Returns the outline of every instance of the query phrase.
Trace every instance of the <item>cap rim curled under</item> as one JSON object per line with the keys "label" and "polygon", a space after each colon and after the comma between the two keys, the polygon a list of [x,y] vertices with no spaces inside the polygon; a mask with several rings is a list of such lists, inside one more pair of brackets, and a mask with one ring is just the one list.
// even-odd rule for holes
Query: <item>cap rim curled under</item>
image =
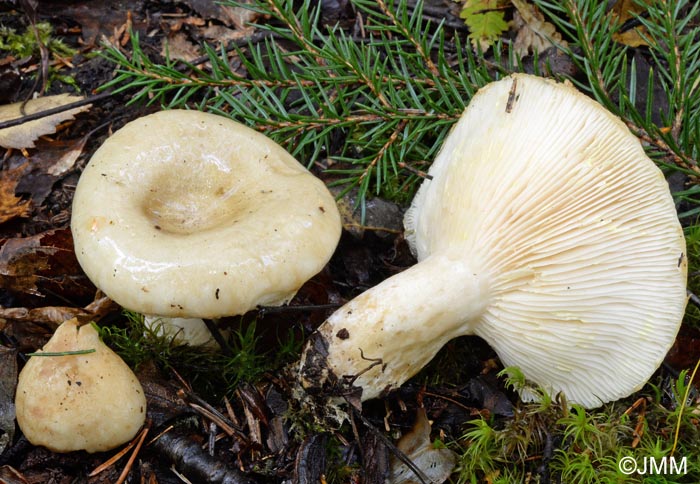
{"label": "cap rim curled under", "polygon": [[158,112],[132,121],[113,134],[95,153],[82,174],[74,195],[72,229],[77,258],[89,278],[111,298],[127,309],[160,316],[213,318],[244,313],[258,305],[275,305],[289,301],[304,282],[320,271],[330,258],[340,237],[341,225],[334,198],[323,184],[281,147],[262,134],[222,116],[193,111],[175,110]]}

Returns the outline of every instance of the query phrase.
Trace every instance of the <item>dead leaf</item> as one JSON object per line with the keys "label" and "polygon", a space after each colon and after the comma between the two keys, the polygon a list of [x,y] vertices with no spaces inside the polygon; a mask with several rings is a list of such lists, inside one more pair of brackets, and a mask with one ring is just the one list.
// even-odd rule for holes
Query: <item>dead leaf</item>
{"label": "dead leaf", "polygon": [[7,103],[16,95],[21,85],[21,76],[19,70],[15,64],[15,58],[8,56],[0,60],[0,103]]}
{"label": "dead leaf", "polygon": [[182,17],[178,17],[166,20],[167,29],[163,29],[168,32],[168,35],[172,35],[174,32],[178,32],[182,31],[185,26],[193,28],[192,30],[196,31],[207,24],[207,22],[201,18],[197,17],[190,16],[186,16]]}
{"label": "dead leaf", "polygon": [[[14,396],[17,379],[17,353],[16,349],[0,346],[0,454],[3,453],[8,444],[13,442],[15,427],[15,414],[13,396]],[[0,482],[3,482],[0,478]]]}
{"label": "dead leaf", "polygon": [[[646,9],[645,2],[647,5],[653,0],[646,0],[644,3],[639,0],[620,0],[616,2],[611,11],[615,24],[620,27],[630,20],[642,14]],[[631,47],[645,46],[649,44],[644,39],[643,33],[645,29],[642,25],[622,32],[615,32],[613,35],[613,40]]]}
{"label": "dead leaf", "polygon": [[301,484],[321,483],[325,481],[323,474],[326,462],[326,454],[327,438],[326,434],[315,433],[305,438],[298,449],[295,461],[294,476],[293,482]]}
{"label": "dead leaf", "polygon": [[187,35],[181,32],[177,32],[167,37],[169,38],[163,42],[162,52],[161,53],[165,58],[183,60],[189,62],[199,57],[200,53],[199,48],[194,44],[188,40]]}
{"label": "dead leaf", "polygon": [[11,292],[15,297],[28,296],[43,298],[49,293],[63,300],[75,301],[94,298],[95,289],[82,271],[75,256],[70,229],[49,230],[31,237],[8,239],[0,242],[0,288]]}
{"label": "dead leaf", "polygon": [[86,142],[90,134],[77,139],[52,141],[39,140],[36,145],[36,151],[27,159],[18,152],[8,158],[8,166],[15,166],[23,162],[29,161],[29,166],[22,175],[15,189],[16,193],[30,197],[33,207],[41,207],[45,200],[52,192],[56,182],[66,176],[72,169],[83,152]]}
{"label": "dead leaf", "polygon": [[29,164],[25,163],[13,169],[0,171],[0,224],[17,217],[26,217],[30,214],[30,200],[24,200],[15,196],[15,192],[18,182]]}
{"label": "dead leaf", "polygon": [[[430,438],[431,426],[424,408],[419,408],[413,429],[401,437],[397,444],[397,448],[407,456],[417,468],[421,470],[425,477],[427,482],[434,484],[441,484],[449,478],[456,463],[456,455],[451,449],[435,447]],[[392,456],[391,461],[391,475],[389,481],[393,484],[419,484],[420,481],[412,470],[404,463]]]}
{"label": "dead leaf", "polygon": [[84,136],[76,141],[70,142],[66,149],[47,170],[48,174],[58,178],[60,177],[73,168],[77,160],[82,153],[88,137]]}
{"label": "dead leaf", "polygon": [[58,249],[42,246],[36,236],[27,238],[17,238],[7,240],[0,250],[0,287],[15,292],[24,292],[34,295],[42,295],[35,283],[38,278],[37,274],[46,271],[49,267],[48,258],[56,253]]}
{"label": "dead leaf", "polygon": [[[34,147],[34,141],[41,136],[55,132],[57,124],[72,119],[78,113],[88,110],[92,105],[85,105],[13,127],[0,130],[0,147],[21,149]],[[6,121],[19,118],[27,114],[31,114],[65,105],[84,99],[80,96],[74,96],[66,94],[42,97],[28,101],[24,106],[24,113],[21,102],[0,106],[0,121]]]}
{"label": "dead leaf", "polygon": [[186,4],[201,16],[204,20],[210,20],[214,19],[219,21],[228,26],[233,26],[237,28],[243,28],[247,22],[251,22],[260,15],[251,9],[221,5],[217,2],[213,2],[210,0],[180,0],[177,2]]}
{"label": "dead leaf", "polygon": [[555,45],[565,47],[567,43],[562,39],[561,34],[557,32],[554,25],[545,21],[544,17],[537,7],[523,0],[512,0],[513,5],[517,8],[511,23],[512,28],[517,32],[513,47],[516,54],[521,58],[535,52],[540,53]]}
{"label": "dead leaf", "polygon": [[11,308],[0,308],[0,319],[22,322],[27,322],[47,324],[57,327],[65,321],[74,318],[79,318],[83,321],[92,314],[81,308],[69,307],[51,306],[31,309],[15,307]]}
{"label": "dead leaf", "polygon": [[43,346],[48,340],[58,326],[68,319],[77,318],[81,323],[86,324],[92,321],[98,321],[108,314],[119,310],[119,306],[108,298],[102,297],[82,308],[59,306],[49,306],[30,309],[25,307],[0,308],[0,328],[6,336],[18,342],[18,350],[23,352],[32,351]]}
{"label": "dead leaf", "polygon": [[[60,12],[62,17],[78,23],[81,27],[83,43],[87,46],[94,46],[96,40],[102,37],[109,37],[131,18],[132,30],[144,36],[147,23],[143,17],[144,4],[143,0],[121,0],[117,2],[110,0],[92,0],[88,2],[61,2]],[[53,2],[47,3],[41,2],[45,14],[57,9]]]}
{"label": "dead leaf", "polygon": [[[692,369],[700,357],[700,329],[686,325],[682,325],[672,347],[668,352],[663,362],[678,372],[685,369]],[[700,384],[700,374],[697,374],[693,383],[696,385]]]}
{"label": "dead leaf", "polygon": [[98,297],[91,303],[84,307],[85,311],[90,315],[90,321],[98,321],[104,317],[109,313],[119,310],[120,306],[109,298],[103,295],[99,291]]}
{"label": "dead leaf", "polygon": [[[367,200],[364,209],[364,223],[362,223],[363,212],[357,205],[357,190],[352,190],[336,201],[340,213],[344,229],[357,238],[361,238],[367,230],[375,232],[380,237],[395,235],[403,232],[403,216],[400,208],[396,204],[377,198]],[[332,191],[336,196],[340,190],[333,187]]]}
{"label": "dead leaf", "polygon": [[200,31],[205,39],[215,42],[220,42],[224,44],[227,44],[234,41],[250,37],[253,33],[255,29],[253,27],[249,27],[242,29],[233,29],[220,25],[209,25]]}
{"label": "dead leaf", "polygon": [[29,196],[34,207],[40,207],[51,192],[57,178],[50,175],[31,166],[34,165],[34,157],[30,161],[30,168],[26,170],[16,187],[15,192]]}
{"label": "dead leaf", "polygon": [[0,469],[0,483],[5,484],[29,484],[29,482],[24,475],[10,465],[3,465]]}

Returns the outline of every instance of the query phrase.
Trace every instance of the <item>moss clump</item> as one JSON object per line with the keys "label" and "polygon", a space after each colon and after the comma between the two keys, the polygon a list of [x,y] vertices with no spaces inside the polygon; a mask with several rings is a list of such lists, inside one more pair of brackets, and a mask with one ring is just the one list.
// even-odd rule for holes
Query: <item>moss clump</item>
{"label": "moss clump", "polygon": [[[664,382],[658,387],[651,385],[647,387],[651,391],[589,411],[577,405],[569,406],[563,398],[554,400],[540,389],[543,400],[538,404],[518,404],[511,419],[484,418],[470,421],[460,443],[462,450],[457,482],[464,483],[488,482],[493,483],[549,482],[610,483],[626,482],[683,483],[700,482],[700,464],[695,457],[700,451],[700,423],[694,397],[685,402],[687,373],[683,371],[677,380]],[[656,470],[649,465],[651,461],[657,466]],[[678,427],[678,440],[674,439]]]}
{"label": "moss clump", "polygon": [[53,27],[47,22],[40,22],[35,25],[36,33],[31,27],[19,33],[14,29],[0,25],[0,51],[5,51],[19,59],[40,54],[40,45],[45,46],[49,52],[55,56],[68,58],[73,56],[77,51],[68,46],[60,39],[53,36]]}

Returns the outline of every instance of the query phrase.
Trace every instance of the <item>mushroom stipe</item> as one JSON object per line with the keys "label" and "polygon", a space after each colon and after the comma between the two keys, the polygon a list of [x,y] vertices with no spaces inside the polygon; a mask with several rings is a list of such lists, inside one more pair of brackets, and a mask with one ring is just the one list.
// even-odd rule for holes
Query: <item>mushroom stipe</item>
{"label": "mushroom stipe", "polygon": [[[665,178],[621,120],[571,86],[521,73],[484,86],[474,97],[444,143],[404,218],[406,237],[419,263],[365,292],[334,312],[310,339],[300,361],[300,380],[308,392],[362,393],[362,400],[377,397],[395,388],[419,371],[447,341],[461,335],[476,334],[489,342],[505,366],[519,366],[526,378],[554,395],[562,391],[568,400],[590,408],[626,396],[641,388],[663,360],[679,329],[686,303],[686,273],[685,240]],[[522,399],[533,400],[537,394],[522,388]]]}

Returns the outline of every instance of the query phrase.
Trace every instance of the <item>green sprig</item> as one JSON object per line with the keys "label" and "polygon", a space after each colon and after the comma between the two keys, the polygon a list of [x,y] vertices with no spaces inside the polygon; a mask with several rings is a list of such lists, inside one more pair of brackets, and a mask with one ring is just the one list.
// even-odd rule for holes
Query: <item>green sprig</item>
{"label": "green sprig", "polygon": [[[245,43],[231,46],[204,44],[205,58],[192,63],[167,58],[157,63],[143,52],[137,35],[132,36],[131,54],[123,53],[118,46],[108,46],[103,54],[118,66],[116,76],[105,88],[134,91],[132,102],[160,103],[164,108],[192,107],[230,116],[268,134],[308,166],[318,165],[332,176],[330,183],[344,186],[345,192],[357,186],[361,206],[368,195],[380,195],[401,201],[409,199],[449,129],[478,88],[506,73],[523,70],[522,64],[502,42],[495,45],[491,59],[462,44],[460,35],[450,36],[445,27],[423,18],[421,1],[412,6],[405,0],[352,0],[352,7],[363,16],[363,35],[351,35],[337,25],[323,25],[319,3],[307,0],[298,5],[282,0],[263,0],[242,4],[230,0],[224,4],[256,10],[266,21],[256,26],[259,32]],[[682,0],[644,3],[646,15],[637,18],[645,30],[654,67],[646,78],[640,79],[638,65],[627,47],[613,39],[620,27],[604,2],[535,0],[536,5],[569,41],[564,50],[585,77],[569,79],[625,121],[633,132],[647,144],[649,153],[660,165],[695,175],[700,174],[697,164],[700,130],[700,112],[692,107],[700,103],[700,41],[692,22],[700,10],[700,4]],[[659,87],[668,101],[668,109],[660,113],[657,93]]]}
{"label": "green sprig", "polygon": [[256,26],[261,33],[254,41],[231,47],[204,45],[207,68],[195,64],[167,59],[160,63],[152,60],[142,50],[138,36],[132,36],[132,51],[128,55],[115,46],[109,46],[103,54],[118,65],[116,77],[105,88],[134,91],[132,101],[159,103],[168,109],[194,105],[199,109],[226,115],[251,125],[279,142],[307,166],[317,165],[328,170],[334,184],[343,185],[346,191],[358,186],[360,204],[370,194],[380,194],[395,199],[409,199],[420,177],[415,174],[425,168],[434,157],[445,135],[476,90],[507,70],[482,61],[456,37],[451,41],[444,27],[423,18],[421,1],[411,8],[406,1],[353,0],[353,5],[366,21],[364,35],[358,38],[335,26],[326,26],[321,23],[318,3],[307,0],[294,9],[290,1],[267,0],[241,5],[255,10],[269,20]]}
{"label": "green sprig", "polygon": [[37,352],[27,353],[26,356],[51,357],[68,356],[81,355],[94,353],[97,351],[94,349],[87,349],[83,350],[66,351],[58,352]]}
{"label": "green sprig", "polygon": [[545,0],[533,1],[571,41],[568,47],[561,47],[585,76],[585,80],[568,78],[581,89],[590,93],[602,104],[625,121],[633,132],[645,142],[650,156],[663,166],[685,171],[696,176],[700,175],[697,162],[700,138],[700,115],[695,107],[700,101],[700,32],[693,26],[700,12],[700,4],[689,0],[665,0],[657,2],[638,1],[644,8],[645,14],[634,17],[644,28],[640,33],[648,44],[648,52],[653,62],[646,79],[639,79],[639,66],[628,47],[613,38],[621,27],[605,2],[591,2],[587,0],[568,0],[561,2]]}

